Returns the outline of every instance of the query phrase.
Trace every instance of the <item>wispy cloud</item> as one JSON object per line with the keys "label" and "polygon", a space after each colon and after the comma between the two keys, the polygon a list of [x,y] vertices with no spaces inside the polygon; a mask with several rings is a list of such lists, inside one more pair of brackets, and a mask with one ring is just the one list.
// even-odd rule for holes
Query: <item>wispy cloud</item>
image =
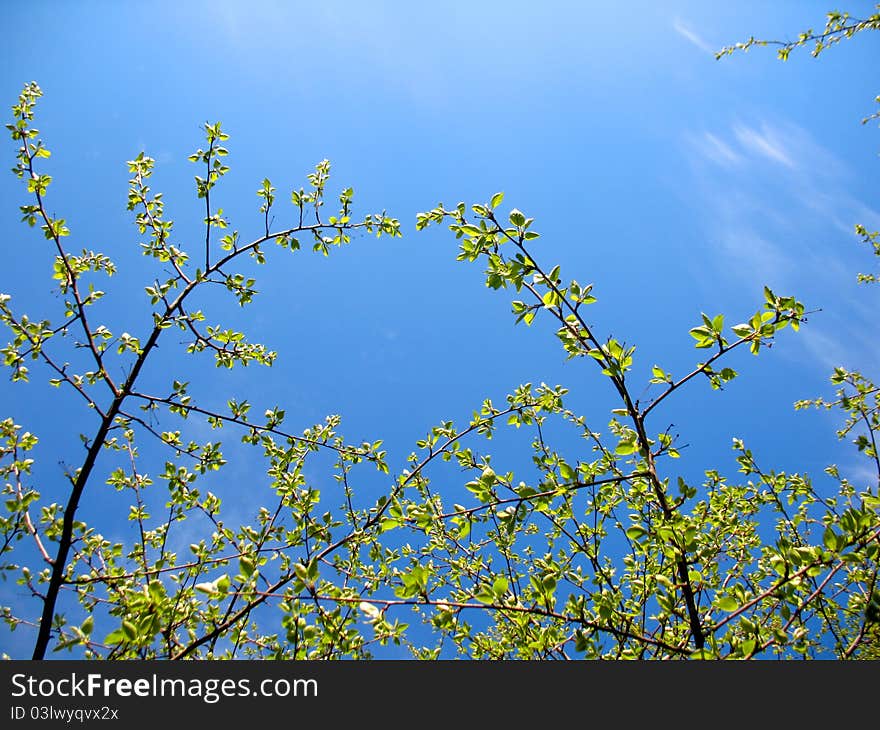
{"label": "wispy cloud", "polygon": [[808,351],[810,358],[822,364],[825,369],[830,372],[836,367],[849,365],[845,362],[846,354],[846,349],[839,340],[830,333],[818,331],[814,328],[806,327],[800,334],[798,340],[801,346]]}
{"label": "wispy cloud", "polygon": [[727,224],[716,235],[716,242],[720,247],[722,253],[728,260],[733,272],[745,278],[753,278],[756,272],[761,272],[762,282],[778,290],[785,290],[791,285],[789,274],[792,270],[790,259],[778,245],[765,236],[758,233],[747,225],[730,225],[736,213],[730,210]]}
{"label": "wispy cloud", "polygon": [[715,135],[709,132],[703,132],[702,134],[696,135],[689,135],[688,140],[692,147],[694,147],[700,155],[717,164],[724,166],[730,166],[740,164],[742,160],[742,156],[738,153],[728,144]]}
{"label": "wispy cloud", "polygon": [[733,130],[737,139],[743,147],[751,152],[765,157],[793,169],[795,164],[787,152],[785,146],[776,131],[764,124],[760,130],[743,125],[736,125]]}
{"label": "wispy cloud", "polygon": [[853,232],[854,223],[880,224],[880,214],[853,194],[854,172],[831,151],[818,143],[803,127],[781,120],[759,120],[735,120],[728,127],[689,132],[682,140],[695,177],[688,188],[695,197],[708,245],[697,252],[696,271],[713,272],[709,278],[715,296],[731,287],[740,292],[745,288],[758,294],[763,283],[780,293],[798,296],[810,309],[821,308],[801,333],[793,356],[824,371],[838,364],[854,369],[870,367],[880,359],[880,345],[865,336],[875,320],[875,300],[866,288],[856,283],[856,272],[866,268],[865,255]]}
{"label": "wispy cloud", "polygon": [[672,27],[676,32],[702,51],[706,53],[714,54],[717,49],[704,40],[700,35],[680,19],[676,18],[673,23]]}
{"label": "wispy cloud", "polygon": [[840,466],[840,473],[858,487],[874,488],[877,483],[878,475],[875,467],[864,462],[857,462],[851,461]]}

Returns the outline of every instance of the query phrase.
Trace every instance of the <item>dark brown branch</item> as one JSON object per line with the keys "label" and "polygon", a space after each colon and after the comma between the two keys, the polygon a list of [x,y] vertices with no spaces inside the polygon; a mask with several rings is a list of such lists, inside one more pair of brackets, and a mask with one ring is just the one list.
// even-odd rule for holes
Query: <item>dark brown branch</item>
{"label": "dark brown branch", "polygon": [[[491,210],[487,217],[496,225],[497,231],[506,237],[527,259],[546,285],[553,291],[560,303],[557,307],[550,308],[552,315],[558,319],[562,326],[568,328],[588,351],[595,348],[602,352],[602,346],[578,311],[563,294],[555,282],[539,266],[525,248],[523,236],[513,237],[499,223]],[[608,367],[609,363],[604,358],[596,361],[598,365],[609,372],[613,384],[624,403],[627,412],[635,428],[641,451],[644,453],[652,488],[666,518],[671,518],[674,512],[669,505],[662,483],[658,475],[644,423],[645,414],[641,413],[633,401],[626,385],[623,373],[616,373]],[[695,599],[695,594],[691,584],[687,562],[682,546],[674,545],[679,555],[677,562],[678,577],[686,605],[691,632],[697,649],[704,647],[705,640]],[[563,306],[573,315],[585,334],[570,326],[563,314]],[[540,303],[544,301],[531,284],[523,283]]]}

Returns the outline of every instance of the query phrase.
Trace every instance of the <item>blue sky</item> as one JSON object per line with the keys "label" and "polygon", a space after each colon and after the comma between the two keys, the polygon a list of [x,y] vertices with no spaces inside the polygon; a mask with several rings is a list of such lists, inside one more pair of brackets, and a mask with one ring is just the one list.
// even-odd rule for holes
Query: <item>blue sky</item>
{"label": "blue sky", "polygon": [[[673,422],[688,447],[681,473],[696,477],[711,466],[734,472],[731,437],[742,437],[768,467],[815,471],[834,461],[858,476],[850,450],[835,442],[836,419],[820,412],[793,412],[794,400],[830,393],[827,376],[834,365],[877,370],[880,348],[874,332],[878,290],[855,285],[855,274],[873,265],[852,231],[855,222],[880,228],[877,197],[880,131],[859,121],[873,111],[880,48],[873,36],[858,37],[814,59],[802,50],[783,65],[768,48],[715,61],[713,51],[751,36],[792,40],[802,28],[823,28],[826,2],[671,2],[589,2],[152,2],[5,3],[0,92],[7,118],[23,83],[35,79],[44,91],[36,123],[51,150],[49,207],[69,222],[72,246],[102,249],[121,269],[111,286],[111,321],[133,332],[146,328],[144,265],[126,209],[127,161],[143,150],[158,161],[152,188],[163,191],[179,244],[200,240],[202,211],[186,156],[202,144],[201,123],[220,119],[229,135],[230,171],[214,196],[244,238],[261,231],[256,188],[268,176],[279,190],[278,213],[315,163],[326,157],[333,163],[332,189],[354,186],[356,212],[386,209],[403,222],[403,239],[358,238],[328,258],[277,251],[256,273],[261,296],[244,313],[218,310],[213,318],[243,323],[250,336],[280,353],[273,369],[220,371],[187,362],[197,396],[219,407],[228,393],[286,407],[290,424],[303,427],[338,412],[352,441],[383,438],[398,468],[427,429],[444,419],[465,420],[486,396],[499,401],[521,382],[563,384],[571,389],[571,404],[605,426],[611,386],[584,362],[566,362],[548,323],[514,327],[507,293],[487,290],[477,267],[456,262],[456,240],[440,227],[416,234],[415,215],[439,203],[481,202],[503,189],[505,204],[536,218],[536,258],[594,287],[600,302],[590,311],[599,331],[637,345],[637,369],[646,381],[653,363],[680,374],[700,358],[688,333],[703,311],[740,322],[761,305],[764,284],[820,309],[799,336],[787,333],[761,358],[732,358],[743,376],[719,394],[697,381],[657,418]],[[41,437],[37,475],[47,496],[61,485],[59,459],[74,462],[80,450],[73,401],[36,378],[28,385],[0,382],[1,410]],[[0,177],[0,220],[6,252],[0,288],[22,312],[49,317],[51,253],[41,236],[18,222],[24,187],[10,173]],[[874,3],[852,1],[844,10],[866,15]],[[15,149],[8,139],[3,152],[11,168]]]}

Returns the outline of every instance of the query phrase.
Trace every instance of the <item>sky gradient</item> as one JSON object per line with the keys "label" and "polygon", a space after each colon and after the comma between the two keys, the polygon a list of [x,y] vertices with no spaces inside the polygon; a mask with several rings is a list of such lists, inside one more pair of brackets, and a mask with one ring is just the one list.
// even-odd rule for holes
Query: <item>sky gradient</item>
{"label": "sky gradient", "polygon": [[[677,0],[616,5],[594,2],[324,2],[41,2],[6,4],[1,13],[9,32],[0,63],[0,91],[7,119],[23,84],[34,79],[43,89],[36,124],[53,155],[43,166],[54,178],[48,207],[68,221],[72,249],[96,248],[116,260],[120,273],[107,285],[111,323],[134,333],[146,329],[144,264],[126,203],[127,161],[143,150],[157,161],[152,188],[163,192],[178,244],[198,251],[203,211],[186,157],[203,143],[201,123],[220,120],[229,136],[230,171],[213,196],[245,239],[260,234],[257,188],[265,176],[278,188],[277,219],[289,208],[289,194],[324,157],[333,163],[330,189],[355,188],[355,215],[385,209],[402,222],[403,239],[359,237],[329,257],[272,250],[268,265],[253,269],[261,295],[248,309],[217,308],[209,318],[238,325],[280,353],[273,369],[216,371],[207,360],[183,363],[196,395],[208,406],[221,407],[229,395],[287,408],[289,424],[300,429],[338,412],[350,441],[383,439],[398,470],[425,432],[441,420],[465,421],[486,396],[499,402],[521,382],[563,384],[571,390],[570,405],[605,425],[613,402],[610,384],[585,362],[566,362],[548,320],[527,330],[510,316],[510,293],[485,289],[479,267],[456,262],[456,239],[440,226],[416,234],[415,215],[439,203],[482,202],[503,189],[505,210],[515,206],[536,219],[536,259],[594,287],[598,302],[589,313],[599,332],[637,346],[635,379],[648,380],[653,363],[682,374],[701,358],[688,333],[704,312],[740,322],[761,306],[763,285],[800,298],[814,314],[799,335],[784,330],[777,344],[758,358],[736,352],[729,363],[743,375],[720,393],[696,381],[662,411],[684,442],[681,473],[697,480],[706,468],[735,472],[731,438],[742,437],[768,467],[816,473],[831,462],[858,479],[850,447],[836,443],[837,416],[792,410],[793,401],[832,393],[827,377],[835,365],[876,371],[880,350],[875,334],[878,290],[854,282],[874,262],[852,231],[856,223],[880,229],[878,159],[880,129],[859,122],[874,111],[880,46],[868,33],[814,58],[803,48],[782,64],[769,47],[715,61],[714,51],[750,36],[788,40],[804,29],[824,27],[825,1],[720,3]],[[27,385],[0,382],[2,412],[39,435],[37,475],[47,496],[62,484],[59,461],[75,463],[81,449],[74,401],[36,377]],[[10,172],[0,177],[0,222],[6,251],[0,289],[31,316],[51,316],[51,252],[41,234],[18,222],[25,187]],[[2,634],[0,649],[16,656],[18,636]],[[853,1],[844,8],[856,15],[869,13],[874,3]],[[168,376],[173,348],[151,377]],[[3,152],[11,168],[15,149],[8,137]],[[229,473],[247,480],[246,462]],[[0,602],[18,590],[4,584]]]}

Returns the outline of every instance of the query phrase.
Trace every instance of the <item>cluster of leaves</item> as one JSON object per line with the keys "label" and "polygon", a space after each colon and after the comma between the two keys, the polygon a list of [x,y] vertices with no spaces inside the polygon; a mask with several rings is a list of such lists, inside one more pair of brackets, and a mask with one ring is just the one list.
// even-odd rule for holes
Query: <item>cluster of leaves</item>
{"label": "cluster of leaves", "polygon": [[[34,82],[24,87],[8,129],[19,144],[15,173],[25,181],[34,201],[21,207],[24,222],[40,226],[56,253],[53,274],[64,302],[60,324],[15,313],[9,295],[0,296],[0,318],[13,337],[2,349],[14,380],[27,380],[34,360],[51,373],[51,384],[77,392],[95,418],[94,431],[81,436],[87,452],[82,464],[67,473],[66,487],[49,487],[58,500],[47,504],[29,481],[34,436],[4,420],[0,458],[8,500],[0,529],[3,576],[15,576],[39,604],[37,616],[7,607],[2,612],[11,629],[27,624],[37,628],[34,658],[42,658],[47,650],[77,647],[87,655],[111,658],[211,656],[222,651],[291,657],[364,654],[369,642],[353,627],[358,611],[338,608],[363,594],[350,586],[343,564],[373,541],[386,504],[355,506],[347,477],[359,464],[372,464],[381,475],[389,472],[381,442],[349,445],[341,438],[337,416],[298,433],[283,429],[285,411],[276,405],[255,418],[248,402],[229,400],[227,413],[205,409],[188,393],[188,383],[173,380],[164,394],[143,392],[141,372],[166,330],[180,330],[186,353],[212,352],[218,367],[273,364],[275,352],[222,325],[204,325],[207,315],[191,304],[208,284],[221,284],[241,307],[249,304],[256,294],[254,278],[235,270],[246,257],[262,265],[268,243],[295,252],[304,238],[321,254],[348,243],[356,231],[399,237],[399,222],[383,213],[352,219],[352,189],[340,193],[338,212],[325,221],[322,214],[330,167],[324,160],[309,177],[309,187],[292,190],[292,223],[273,232],[268,225],[276,190],[266,179],[258,191],[266,223],[263,236],[245,243],[236,230],[214,239],[230,225],[221,210],[211,209],[210,192],[228,170],[221,124],[205,124],[207,147],[189,158],[206,166],[206,174],[195,178],[197,196],[206,202],[204,255],[196,257],[173,241],[173,221],[165,217],[163,197],[148,186],[155,162],[142,153],[128,163],[131,178],[127,199],[144,255],[157,262],[163,274],[144,287],[152,313],[150,328],[138,335],[115,331],[101,322],[99,279],[113,276],[116,267],[106,255],[92,251],[70,254],[63,243],[70,233],[63,220],[50,216],[44,200],[52,178],[37,171],[37,162],[51,155],[33,125],[34,107],[42,92]],[[233,427],[266,465],[253,523],[231,527],[221,517],[222,498],[199,484],[226,465],[221,441],[198,443],[173,427],[161,430],[159,422],[200,418],[214,429]],[[105,539],[101,531],[115,530],[116,520],[94,528],[76,516],[85,488],[93,491],[110,488],[130,496],[127,519],[137,526],[138,539],[129,545]],[[333,472],[343,488],[327,496],[306,478],[307,464],[323,452],[334,455]],[[266,633],[250,618],[263,603],[284,591],[284,633]],[[138,443],[145,438],[160,442],[169,456],[152,475],[141,470]],[[43,567],[13,560],[13,547],[30,535]],[[206,536],[185,549],[182,522],[196,523]],[[325,609],[322,601],[337,600],[337,607]],[[128,374],[120,381],[110,375],[121,370]],[[155,480],[165,484],[161,494],[156,494]],[[96,626],[116,626],[97,635]],[[318,579],[321,566],[330,576]]]}
{"label": "cluster of leaves", "polygon": [[880,29],[880,4],[876,4],[875,12],[864,18],[854,18],[847,12],[832,10],[826,14],[826,24],[824,30],[817,34],[812,28],[801,31],[795,41],[763,40],[751,37],[746,41],[727,46],[715,53],[716,60],[739,51],[746,51],[755,46],[777,46],[777,55],[780,60],[786,61],[794,49],[812,45],[811,55],[816,58],[825,50],[845,39],[850,39],[862,31]]}

